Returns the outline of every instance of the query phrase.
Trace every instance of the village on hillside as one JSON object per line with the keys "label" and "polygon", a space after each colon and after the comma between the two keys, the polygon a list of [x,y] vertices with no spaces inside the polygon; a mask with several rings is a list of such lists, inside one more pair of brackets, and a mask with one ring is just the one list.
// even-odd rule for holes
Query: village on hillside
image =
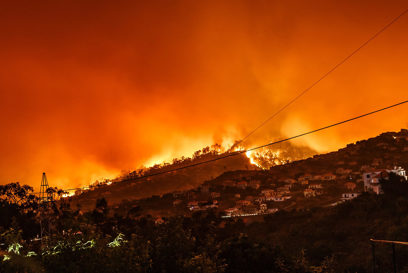
{"label": "village on hillside", "polygon": [[[160,221],[164,218],[176,215],[189,215],[197,211],[213,209],[224,217],[246,217],[272,214],[280,210],[305,210],[317,207],[333,206],[357,197],[364,192],[370,192],[374,194],[381,194],[380,180],[387,178],[391,172],[406,179],[406,170],[408,166],[408,130],[403,129],[399,132],[384,133],[376,137],[351,144],[335,152],[314,156],[310,158],[272,167],[267,170],[249,170],[227,171],[215,178],[206,181],[197,187],[187,190],[174,191],[137,200],[124,200],[119,204],[112,204],[113,212],[118,213],[132,208],[137,208],[139,212],[145,215],[151,215]],[[104,197],[109,201],[109,186],[105,186],[106,190],[98,193],[99,198]]]}

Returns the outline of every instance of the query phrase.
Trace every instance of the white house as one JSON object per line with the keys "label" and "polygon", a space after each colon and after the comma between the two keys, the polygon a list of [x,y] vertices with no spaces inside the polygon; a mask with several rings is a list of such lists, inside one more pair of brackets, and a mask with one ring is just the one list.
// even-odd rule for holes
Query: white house
{"label": "white house", "polygon": [[347,201],[345,200],[350,200],[355,198],[359,196],[361,194],[357,193],[344,193],[343,192],[342,197],[341,199]]}
{"label": "white house", "polygon": [[389,170],[379,170],[372,172],[367,172],[363,174],[364,188],[365,191],[370,191],[374,192],[378,194],[382,193],[380,182],[381,179],[386,179],[387,181],[389,173],[393,173],[397,175],[401,176],[407,180],[406,171],[401,167],[394,167],[394,169]]}
{"label": "white house", "polygon": [[238,208],[234,207],[233,208],[229,208],[224,211],[226,215],[227,216],[231,217],[232,216],[238,215],[240,212],[240,210]]}
{"label": "white house", "polygon": [[258,196],[255,200],[255,202],[260,203],[264,202],[265,200],[266,202],[266,197],[264,196]]}
{"label": "white house", "polygon": [[306,198],[315,197],[316,195],[316,191],[313,189],[305,189],[304,191],[304,195]]}
{"label": "white house", "polygon": [[286,200],[286,198],[282,196],[274,196],[276,197],[272,197],[271,200],[275,202],[282,202]]}

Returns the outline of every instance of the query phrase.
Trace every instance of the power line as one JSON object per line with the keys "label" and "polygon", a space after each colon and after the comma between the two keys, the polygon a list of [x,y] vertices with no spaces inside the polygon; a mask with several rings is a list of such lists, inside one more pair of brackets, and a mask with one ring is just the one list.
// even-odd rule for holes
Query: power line
{"label": "power line", "polygon": [[[231,153],[212,159],[184,166],[178,167],[173,169],[151,174],[133,178],[127,180],[137,180],[160,175],[177,171],[197,166],[213,162],[238,155],[243,154],[249,151],[252,151],[270,146],[277,144],[308,135],[314,133],[334,127],[340,125],[374,114],[408,103],[408,100],[406,100],[401,102],[367,113],[358,116],[339,122],[323,127],[294,136],[269,143],[244,150]],[[122,181],[127,181],[126,179]]]}
{"label": "power line", "polygon": [[[351,53],[344,58],[327,72],[300,93],[254,129],[247,135],[238,142],[233,145],[230,150],[238,145],[244,141],[248,138],[272,119],[283,111],[300,98],[325,78],[328,76],[363,48],[407,13],[408,9],[404,11],[383,27]],[[273,142],[260,146],[252,148],[245,150],[235,152],[213,159],[192,164],[165,171],[133,178],[130,180],[142,179],[172,172],[205,164],[241,154],[276,144],[284,142],[310,134],[336,126],[345,123],[376,113],[407,103],[408,101],[404,101],[357,117],[356,117],[321,128],[288,138]],[[78,190],[82,188],[76,188],[74,189],[67,189],[66,191]]]}
{"label": "power line", "polygon": [[408,12],[408,8],[404,11],[383,27],[367,40],[357,48],[338,63],[335,65],[327,72],[305,89],[301,92],[295,97],[275,112],[243,138],[232,146],[231,149],[243,142],[247,139],[271,120],[287,108],[292,104],[299,99],[333,72],[342,65],[359,51],[380,35],[380,34],[386,30],[403,16]]}
{"label": "power line", "polygon": [[[123,182],[133,180],[139,180],[168,173],[175,172],[181,170],[198,166],[228,158],[243,154],[247,152],[256,150],[277,144],[285,142],[298,138],[321,131],[337,126],[359,119],[368,116],[396,107],[408,103],[408,100],[406,100],[383,108],[382,108],[348,119],[326,126],[310,131],[287,138],[272,142],[259,146],[258,146],[244,150],[233,152],[213,159],[207,160],[184,166],[178,167],[173,169],[155,173],[127,179],[120,181]],[[81,188],[77,188],[73,189],[67,189],[64,191],[69,191],[83,189]]]}

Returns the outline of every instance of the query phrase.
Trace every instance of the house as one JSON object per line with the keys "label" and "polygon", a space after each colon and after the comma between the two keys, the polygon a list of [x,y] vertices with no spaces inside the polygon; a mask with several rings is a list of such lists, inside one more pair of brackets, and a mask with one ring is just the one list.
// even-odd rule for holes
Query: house
{"label": "house", "polygon": [[343,192],[342,197],[341,199],[344,200],[350,200],[355,198],[359,196],[361,194],[357,193],[344,193]]}
{"label": "house", "polygon": [[240,214],[240,210],[238,208],[234,207],[233,208],[229,208],[224,211],[224,212],[226,215],[226,216],[230,217],[235,216]]}
{"label": "house", "polygon": [[163,218],[161,217],[157,217],[155,220],[155,224],[158,225],[165,223],[164,222]]}
{"label": "house", "polygon": [[352,182],[348,182],[343,185],[347,188],[347,189],[352,191],[356,188],[356,184]]}
{"label": "house", "polygon": [[191,211],[197,211],[202,210],[201,207],[197,206],[192,206],[187,208]]}
{"label": "house", "polygon": [[183,195],[183,192],[181,191],[176,191],[172,193],[172,194],[174,198],[178,198]]}
{"label": "house", "polygon": [[394,146],[387,149],[390,151],[397,151],[398,149],[398,148]]}
{"label": "house", "polygon": [[236,183],[236,187],[240,188],[241,189],[246,189],[248,185],[249,184],[245,181],[241,181]]}
{"label": "house", "polygon": [[313,175],[309,174],[305,174],[303,175],[298,178],[298,182],[302,183],[302,182],[311,180],[313,179]]}
{"label": "house", "polygon": [[323,175],[323,180],[328,181],[334,181],[336,179],[336,175],[335,175],[332,173],[327,173]]}
{"label": "house", "polygon": [[199,201],[190,201],[189,203],[188,201],[187,207],[188,209],[192,211],[192,210],[196,210],[200,208],[198,202]]}
{"label": "house", "polygon": [[350,176],[348,175],[341,175],[336,177],[340,180],[345,180],[350,179],[351,180]]}
{"label": "house", "polygon": [[378,147],[385,148],[389,145],[387,144],[389,143],[381,142],[376,145]]}
{"label": "house", "polygon": [[315,197],[316,195],[316,191],[313,189],[305,189],[304,191],[304,195],[306,198]]}
{"label": "house", "polygon": [[339,168],[337,169],[336,170],[336,174],[341,175],[349,175],[352,171],[351,169]]}
{"label": "house", "polygon": [[277,188],[277,192],[280,194],[290,194],[290,187],[286,187],[291,185],[287,185],[285,186],[284,186]]}
{"label": "house", "polygon": [[323,180],[323,176],[321,175],[314,175],[312,180]]}
{"label": "house", "polygon": [[266,202],[266,197],[264,196],[258,196],[255,200],[255,202],[260,203],[264,202],[265,200]]}
{"label": "house", "polygon": [[240,207],[250,206],[252,203],[251,201],[247,200],[238,200],[236,203],[237,206]]}
{"label": "house", "polygon": [[255,180],[251,180],[250,182],[249,180],[248,187],[255,189],[259,189],[261,183],[259,182],[261,181]]}
{"label": "house", "polygon": [[381,194],[382,192],[381,186],[380,183],[381,180],[388,180],[390,172],[391,173],[393,173],[397,175],[402,176],[406,181],[407,179],[406,172],[403,168],[399,167],[394,167],[394,169],[376,170],[378,171],[371,172],[367,172],[363,174],[364,187],[364,191],[371,192],[373,192],[377,194]]}
{"label": "house", "polygon": [[215,201],[205,203],[203,206],[205,209],[218,208],[218,202],[217,200],[213,200]]}
{"label": "house", "polygon": [[271,189],[264,189],[266,190],[262,190],[261,193],[263,196],[270,196],[275,195],[276,191],[275,193],[275,190]]}
{"label": "house", "polygon": [[258,207],[253,205],[248,205],[250,206],[243,207],[243,211],[246,213],[251,214],[257,214],[258,212]]}
{"label": "house", "polygon": [[264,197],[266,198],[263,200],[268,201],[275,201],[275,198],[279,198],[283,196],[281,195],[275,194],[277,195],[271,196]]}
{"label": "house", "polygon": [[235,185],[235,181],[231,180],[226,180],[222,181],[221,185],[224,187],[226,187],[230,186],[230,187]]}
{"label": "house", "polygon": [[378,167],[381,163],[382,165],[382,159],[378,158],[374,158],[371,164],[371,166],[373,166]]}
{"label": "house", "polygon": [[216,198],[220,198],[221,194],[218,192],[211,192],[210,194],[211,198],[216,199]]}
{"label": "house", "polygon": [[313,190],[322,189],[323,188],[322,184],[311,184],[310,186],[309,184],[309,189],[315,189]]}
{"label": "house", "polygon": [[290,178],[286,179],[283,181],[283,182],[287,184],[293,184],[297,183],[297,180]]}
{"label": "house", "polygon": [[270,200],[267,201],[281,202],[285,201],[292,198],[290,197],[292,196],[288,196],[276,195],[278,196],[271,197]]}
{"label": "house", "polygon": [[255,197],[250,195],[249,195],[245,197],[245,200],[251,201],[251,202],[255,200]]}
{"label": "house", "polygon": [[279,210],[276,208],[271,208],[273,209],[268,209],[267,212],[268,214],[272,214],[277,212]]}
{"label": "house", "polygon": [[372,167],[368,165],[363,165],[362,167],[361,165],[360,171],[363,172],[368,172],[372,170]]}
{"label": "house", "polygon": [[173,201],[173,206],[177,206],[181,204],[183,201],[179,199],[177,199]]}
{"label": "house", "polygon": [[282,202],[286,200],[286,199],[288,199],[283,196],[274,196],[276,197],[272,197],[270,201],[278,202]]}

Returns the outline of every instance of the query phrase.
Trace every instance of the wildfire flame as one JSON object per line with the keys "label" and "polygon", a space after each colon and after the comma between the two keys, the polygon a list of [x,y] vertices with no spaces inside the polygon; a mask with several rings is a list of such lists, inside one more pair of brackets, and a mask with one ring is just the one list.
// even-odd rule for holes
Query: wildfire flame
{"label": "wildfire flame", "polygon": [[[98,180],[89,186],[82,187],[79,192],[90,190],[90,189],[105,185],[110,185],[115,182],[122,181],[134,177],[142,176],[151,171],[179,164],[189,164],[189,162],[207,155],[220,155],[233,152],[241,152],[245,151],[245,155],[249,160],[250,163],[260,169],[266,170],[273,166],[285,164],[292,161],[310,156],[313,152],[300,147],[294,146],[291,144],[287,144],[276,149],[274,149],[267,147],[257,150],[247,151],[246,150],[248,148],[242,145],[233,145],[233,142],[229,141],[221,144],[213,144],[195,152],[189,157],[173,158],[173,161],[166,161],[162,158],[158,157],[148,162],[152,163],[150,166],[143,166],[134,171],[123,171],[121,175],[114,179],[106,179],[102,181],[98,181]],[[75,192],[70,192],[62,196],[64,197],[69,197],[75,195]]]}
{"label": "wildfire flame", "polygon": [[262,149],[258,151],[248,151],[244,154],[250,159],[251,164],[252,164],[262,169],[268,169],[273,166],[278,165],[284,164],[292,160],[289,159],[291,158],[283,158],[282,156],[282,152],[279,150]]}
{"label": "wildfire flame", "polygon": [[75,191],[72,191],[62,194],[61,198],[62,197],[63,198],[67,198],[75,195]]}

